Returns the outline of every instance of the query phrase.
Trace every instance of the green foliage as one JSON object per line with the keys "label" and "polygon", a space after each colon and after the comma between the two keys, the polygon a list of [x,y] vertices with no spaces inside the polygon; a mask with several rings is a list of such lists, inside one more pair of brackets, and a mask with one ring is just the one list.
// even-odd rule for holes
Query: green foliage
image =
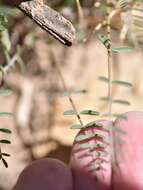
{"label": "green foliage", "polygon": [[5,167],[8,168],[8,164],[6,160],[2,157],[1,159]]}
{"label": "green foliage", "polygon": [[78,135],[75,140],[76,142],[89,139],[95,137],[97,135],[93,134],[80,134],[82,135]]}
{"label": "green foliage", "polygon": [[133,52],[133,48],[131,47],[120,47],[116,48],[112,48],[112,51],[115,53],[129,53]]}
{"label": "green foliage", "polygon": [[115,99],[111,102],[118,104],[127,105],[125,106],[130,106],[131,105],[129,101],[124,100],[120,99]]}
{"label": "green foliage", "polygon": [[[79,114],[84,115],[96,116],[100,115],[100,113],[96,111],[88,109],[84,110],[80,112],[79,113]],[[71,109],[72,110],[68,110],[64,112],[64,115],[76,115],[77,114],[75,110]]]}
{"label": "green foliage", "polygon": [[100,115],[100,113],[96,111],[88,109],[86,110],[84,110],[80,112],[80,114],[85,115],[98,116]]}
{"label": "green foliage", "polygon": [[130,83],[125,81],[118,80],[114,80],[113,79],[112,84],[119,85],[126,87],[132,87],[134,86]]}
{"label": "green foliage", "polygon": [[7,18],[2,14],[0,14],[0,32],[4,32],[2,31],[6,30],[8,22]]}
{"label": "green foliage", "polygon": [[0,112],[0,117],[7,117],[12,115],[12,113],[6,112]]}
{"label": "green foliage", "polygon": [[4,14],[0,14],[0,43],[3,49],[7,63],[9,63],[10,59],[9,52],[11,48],[11,44],[9,34],[7,27],[8,22],[7,18]]}
{"label": "green foliage", "polygon": [[76,111],[71,109],[72,110],[68,110],[64,112],[64,115],[76,115]]}
{"label": "green foliage", "polygon": [[12,91],[8,89],[6,90],[0,90],[0,96],[3,97],[8,96],[12,94]]}
{"label": "green foliage", "polygon": [[106,77],[104,76],[100,76],[97,78],[101,81],[108,83],[109,81],[110,80]]}
{"label": "green foliage", "polygon": [[10,144],[12,143],[8,140],[2,139],[1,141],[0,139],[0,143],[5,144]]}
{"label": "green foliage", "polygon": [[129,120],[128,119],[124,114],[115,114],[114,112],[113,117],[125,120]]}
{"label": "green foliage", "polygon": [[[0,148],[0,158],[5,167],[8,168],[8,164],[5,158],[3,157],[9,157],[10,155],[10,154],[2,152],[1,147]],[[2,97],[9,96],[12,92],[9,90],[0,90],[0,96]],[[0,133],[9,134],[11,134],[12,133],[10,129],[4,128],[0,128]],[[12,115],[12,113],[6,112],[0,112],[0,117],[7,117]],[[11,141],[10,141],[6,139],[0,139],[0,144],[11,144]]]}
{"label": "green foliage", "polygon": [[[0,16],[0,42],[3,48],[4,53],[6,58],[6,61],[9,62],[9,52],[11,48],[11,44],[8,31],[7,26],[8,22],[7,17],[3,14],[2,13],[2,7],[0,6],[1,13]],[[3,152],[2,151],[1,146],[0,149],[0,158],[6,168],[8,167],[8,164],[5,158],[5,157],[9,157],[10,155],[10,154]],[[4,90],[0,90],[0,97],[5,97],[10,95],[11,93],[12,92],[8,89]],[[11,134],[11,130],[4,128],[0,128],[0,133],[9,134]],[[12,113],[6,112],[0,112],[0,117],[7,117],[12,115]],[[0,139],[0,144],[11,144],[11,141],[10,141],[6,139]],[[3,81],[4,73],[2,66],[0,69],[1,74],[2,72],[1,78],[0,80]]]}
{"label": "green foliage", "polygon": [[[120,85],[124,87],[133,87],[133,86],[130,82],[119,80],[112,80],[112,84],[115,85]],[[103,76],[99,76],[98,78],[99,80],[107,83],[108,85],[109,79],[107,77]]]}
{"label": "green foliage", "polygon": [[90,123],[86,124],[85,128],[94,127],[92,128],[101,129],[104,127],[102,125],[96,124],[96,121],[91,121],[93,122],[88,122]]}
{"label": "green foliage", "polygon": [[119,99],[113,99],[112,97],[106,96],[105,97],[101,97],[100,100],[103,101],[109,102],[109,100],[112,104],[113,103],[129,106],[130,104],[130,102],[125,100]]}
{"label": "green foliage", "polygon": [[8,30],[6,29],[4,30],[0,33],[0,41],[2,46],[4,50],[4,53],[7,54],[8,54],[11,48],[11,44]]}
{"label": "green foliage", "polygon": [[75,1],[73,0],[64,0],[64,5],[66,6],[73,7],[75,5]]}
{"label": "green foliage", "polygon": [[76,95],[83,94],[87,93],[87,90],[85,89],[81,90],[77,90],[69,92],[65,92],[64,91],[63,96]]}
{"label": "green foliage", "polygon": [[71,129],[82,129],[83,127],[79,124],[75,124],[71,126]]}
{"label": "green foliage", "polygon": [[106,102],[112,101],[112,97],[106,96],[102,97],[100,97],[100,100],[103,101],[108,101]]}
{"label": "green foliage", "polygon": [[[93,172],[93,173],[101,168],[102,163],[107,162],[106,157],[108,156],[108,152],[106,150],[106,146],[107,148],[108,144],[105,140],[105,135],[109,134],[107,129],[105,129],[102,125],[97,123],[93,121],[84,126],[80,131],[76,137],[75,142],[75,147],[77,143],[79,148],[80,145],[80,147],[76,152],[80,154],[78,155],[82,155],[77,158],[81,159],[87,158],[89,157],[91,161],[87,163],[82,167],[88,171]],[[101,130],[104,135],[100,134],[101,132]]]}
{"label": "green foliage", "polygon": [[101,42],[107,49],[108,51],[111,47],[112,52],[117,53],[129,53],[133,51],[133,48],[131,47],[117,47],[115,48],[111,46],[111,44],[110,39],[107,39],[109,38],[104,35],[99,34],[98,37],[98,38]]}
{"label": "green foliage", "polygon": [[[7,20],[7,16],[15,16],[17,12],[18,12],[17,9],[9,6],[0,5],[0,13],[1,13],[1,15],[4,15],[6,17],[6,20]],[[7,23],[7,21],[6,22]],[[0,25],[2,25],[0,24]],[[7,24],[6,25],[7,25]]]}
{"label": "green foliage", "polygon": [[3,128],[0,128],[0,132],[7,133],[12,133],[11,130]]}

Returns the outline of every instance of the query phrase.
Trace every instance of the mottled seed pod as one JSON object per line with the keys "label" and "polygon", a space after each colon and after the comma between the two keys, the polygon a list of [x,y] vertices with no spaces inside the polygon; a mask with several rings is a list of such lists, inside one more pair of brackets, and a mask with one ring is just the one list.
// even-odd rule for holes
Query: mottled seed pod
{"label": "mottled seed pod", "polygon": [[48,6],[44,3],[44,0],[0,0],[0,4],[15,6],[25,13],[28,16],[35,22],[44,30],[45,30],[49,33],[55,38],[65,45],[70,46],[72,45],[75,39],[75,29],[70,21],[69,21],[65,18],[59,13]]}

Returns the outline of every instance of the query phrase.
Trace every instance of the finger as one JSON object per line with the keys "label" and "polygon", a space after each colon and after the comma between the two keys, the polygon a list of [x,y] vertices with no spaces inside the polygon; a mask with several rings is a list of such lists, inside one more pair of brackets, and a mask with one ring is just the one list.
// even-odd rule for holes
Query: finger
{"label": "finger", "polygon": [[115,167],[114,172],[114,188],[117,190],[142,190],[143,188],[143,112],[129,112],[123,115],[127,118],[126,119],[120,118],[115,121],[114,125],[121,129],[122,130],[126,131],[128,133],[124,136],[119,136],[126,142],[122,145],[118,143],[117,145],[118,151],[117,157],[118,161],[118,167]]}
{"label": "finger", "polygon": [[53,159],[43,159],[34,162],[24,169],[22,173],[21,173],[15,186],[13,189],[14,190],[72,190],[72,178],[70,169],[64,164],[61,162],[57,160]]}
{"label": "finger", "polygon": [[[76,137],[74,143],[71,156],[71,160],[70,164],[73,172],[73,178],[74,190],[81,190],[79,189],[86,190],[97,190],[95,189],[102,190],[106,190],[110,188],[111,176],[111,167],[110,160],[111,160],[109,152],[110,152],[109,139],[109,133],[108,128],[111,127],[111,122],[107,121],[96,121],[97,126],[103,126],[99,128],[93,125],[93,123],[87,127],[86,125],[85,128],[80,130],[80,131]],[[85,140],[80,140],[81,137],[82,139],[85,135],[89,136],[93,134],[99,134],[104,136],[103,141],[97,140],[96,137],[84,139]],[[97,145],[98,144],[102,145],[106,147],[105,150],[107,152],[107,156],[101,153],[105,153],[104,150],[100,152],[101,156],[99,158],[98,153],[99,153],[97,148],[96,150]],[[100,159],[104,158],[104,162],[101,161],[100,168],[99,167],[98,168]]]}

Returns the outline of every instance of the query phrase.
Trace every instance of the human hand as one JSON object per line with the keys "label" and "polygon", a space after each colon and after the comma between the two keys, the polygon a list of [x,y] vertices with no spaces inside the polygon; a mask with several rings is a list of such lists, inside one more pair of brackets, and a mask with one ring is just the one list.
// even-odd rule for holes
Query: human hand
{"label": "human hand", "polygon": [[[78,160],[74,153],[72,151],[71,168],[65,165],[61,162],[53,159],[45,159],[34,162],[25,169],[20,176],[16,185],[13,190],[58,190],[106,190],[111,189],[114,185],[114,189],[119,190],[143,190],[143,174],[142,170],[143,166],[143,140],[142,136],[143,132],[143,112],[130,112],[126,114],[127,120],[121,118],[116,120],[113,124],[127,131],[127,135],[125,138],[126,142],[122,148],[123,160],[119,163],[119,167],[115,167],[114,174],[107,171],[104,172],[104,178],[100,178],[100,180],[96,180],[93,176],[82,167],[82,163],[84,162],[84,157],[82,160]],[[107,163],[107,168],[111,167],[110,163]],[[79,162],[80,162],[80,166],[78,167]]]}

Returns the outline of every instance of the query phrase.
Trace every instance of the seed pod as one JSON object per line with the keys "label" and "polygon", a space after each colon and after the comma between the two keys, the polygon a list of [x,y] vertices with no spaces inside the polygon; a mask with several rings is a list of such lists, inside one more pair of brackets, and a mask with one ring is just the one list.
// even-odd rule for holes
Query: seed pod
{"label": "seed pod", "polygon": [[27,15],[34,21],[43,29],[49,33],[55,38],[65,45],[70,46],[72,45],[75,39],[75,29],[71,23],[70,21],[69,21],[65,18],[59,13],[45,4],[44,4],[43,0],[30,0],[32,1],[27,1],[20,3],[19,8],[22,11]]}
{"label": "seed pod", "polygon": [[72,45],[75,39],[75,29],[71,23],[70,21],[69,21],[65,18],[59,13],[51,8],[45,4],[43,0],[1,0],[0,4],[8,5],[12,6],[16,6],[28,16],[35,22],[43,29],[49,33],[55,38],[65,45],[70,46]]}

